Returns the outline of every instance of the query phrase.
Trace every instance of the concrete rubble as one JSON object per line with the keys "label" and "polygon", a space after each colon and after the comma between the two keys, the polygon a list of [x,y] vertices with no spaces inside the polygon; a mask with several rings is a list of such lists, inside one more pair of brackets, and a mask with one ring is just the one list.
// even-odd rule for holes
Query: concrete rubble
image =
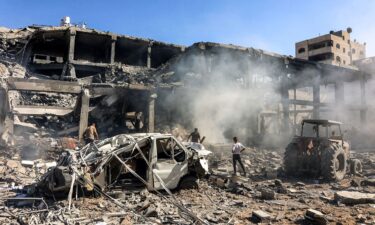
{"label": "concrete rubble", "polygon": [[[232,176],[230,169],[231,165],[227,160],[229,156],[221,156],[213,149],[214,153],[211,157],[211,162],[219,163],[220,166],[211,166],[211,175],[207,179],[202,178],[199,183],[199,191],[192,189],[172,191],[171,195],[147,190],[143,188],[137,191],[117,191],[99,192],[93,195],[87,193],[86,197],[74,194],[69,205],[69,199],[64,198],[56,200],[43,194],[39,195],[31,194],[30,184],[41,181],[42,176],[48,166],[47,159],[41,159],[25,161],[3,157],[1,163],[2,182],[1,195],[3,203],[2,208],[3,212],[0,216],[1,223],[29,224],[58,223],[71,224],[138,224],[142,223],[151,224],[191,224],[195,216],[204,224],[237,224],[248,223],[297,224],[301,221],[306,220],[319,224],[339,223],[344,224],[373,223],[375,219],[375,206],[373,202],[375,187],[371,186],[353,187],[350,181],[354,179],[366,180],[366,177],[348,177],[339,183],[325,183],[319,180],[299,179],[293,180],[283,177],[281,172],[277,179],[268,179],[261,163],[257,164],[256,160],[272,155],[275,159],[274,164],[280,164],[282,151],[250,150],[244,154],[244,158],[251,162],[253,170],[248,178]],[[263,197],[265,189],[269,193],[277,193],[277,198],[273,199]],[[365,169],[363,173],[373,173],[375,169]],[[225,165],[228,171],[222,172]],[[183,211],[191,213],[185,215]],[[259,159],[254,158],[255,154]]]}

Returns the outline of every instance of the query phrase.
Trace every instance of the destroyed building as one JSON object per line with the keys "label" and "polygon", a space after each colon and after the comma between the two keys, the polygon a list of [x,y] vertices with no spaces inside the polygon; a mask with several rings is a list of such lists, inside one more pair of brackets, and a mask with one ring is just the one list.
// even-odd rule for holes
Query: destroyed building
{"label": "destroyed building", "polygon": [[[61,26],[31,26],[21,29],[0,28],[0,101],[4,103],[0,107],[0,126],[2,154],[7,156],[0,166],[6,186],[2,186],[3,210],[0,221],[16,220],[22,224],[38,224],[58,221],[67,224],[117,224],[127,222],[154,224],[233,224],[255,222],[289,224],[303,221],[349,223],[374,221],[374,184],[374,156],[370,153],[354,153],[363,163],[362,177],[350,177],[339,183],[322,183],[318,180],[305,179],[301,181],[275,179],[283,177],[281,154],[261,147],[283,148],[290,135],[296,133],[300,122],[306,118],[331,118],[343,121],[351,126],[366,128],[372,118],[370,97],[373,90],[369,86],[374,69],[373,58],[357,61],[356,67],[341,67],[277,54],[258,49],[202,41],[187,47],[75,26],[64,20]],[[164,153],[163,143],[156,144],[157,137],[177,141],[186,138],[182,131],[197,126],[210,143],[216,143],[212,160],[211,177],[200,182],[200,190],[186,190],[175,194],[170,192],[185,175],[197,172],[194,163],[203,159],[179,144],[158,162],[154,157]],[[39,136],[56,145],[57,140],[48,137],[63,137],[69,146],[62,149],[74,149],[76,145],[70,141],[71,136],[80,139],[90,120],[97,122],[101,141],[73,151],[74,161],[63,157],[56,168],[56,162],[22,161],[13,152],[13,144],[26,152],[52,145],[32,142]],[[251,179],[230,176],[231,171],[229,146],[225,142],[236,134],[249,145],[256,146],[244,154],[244,163]],[[69,200],[48,202],[43,198],[13,197],[17,188],[24,194],[25,190],[21,185],[27,185],[36,181],[44,194],[52,190],[62,190]],[[87,190],[94,189],[106,199],[78,199],[78,193],[84,195],[72,180],[76,178]],[[128,188],[138,185],[151,191],[166,190],[167,194],[142,192],[137,194],[125,191],[114,193],[115,187]],[[135,128],[134,118],[139,111],[143,114],[141,131]],[[87,174],[102,185],[90,186],[85,178]],[[153,177],[153,171],[159,169],[165,177]],[[64,182],[51,182],[55,173]],[[20,212],[18,207],[30,206],[30,201],[32,206]],[[157,134],[152,132],[166,132],[174,135]],[[169,182],[164,189],[161,180]],[[165,168],[171,158],[174,163]],[[149,134],[127,134],[140,132]],[[187,162],[194,156],[196,160]],[[152,142],[156,148],[150,148]]]}
{"label": "destroyed building", "polygon": [[[40,126],[47,121],[43,117],[53,118],[57,121],[70,121],[59,125],[64,130],[56,132],[60,136],[71,134],[81,137],[89,119],[98,122],[102,134],[114,134],[116,129],[126,133],[132,129],[131,121],[136,112],[143,112],[144,131],[153,132],[156,125],[160,128],[181,124],[187,127],[192,127],[194,116],[189,104],[192,98],[191,94],[209,86],[221,88],[223,84],[234,87],[244,96],[251,96],[254,91],[265,89],[270,90],[271,97],[257,98],[257,105],[250,109],[247,118],[241,118],[241,128],[255,135],[278,133],[286,127],[293,134],[294,125],[299,124],[301,117],[319,118],[320,114],[330,112],[336,119],[349,121],[353,118],[341,118],[343,113],[335,111],[338,107],[353,112],[359,124],[366,122],[366,101],[365,84],[371,78],[371,73],[353,68],[346,68],[317,63],[250,48],[212,43],[196,43],[189,47],[165,43],[148,39],[137,38],[84,28],[68,26],[56,27],[31,26],[23,29],[11,30],[3,29],[1,35],[1,55],[3,60],[16,62],[27,71],[20,76],[2,74],[4,81],[1,98],[9,104],[2,107],[2,123],[8,124],[4,130],[12,134],[14,121],[27,121],[30,116]],[[358,81],[360,94],[356,100],[356,105],[347,106],[344,99],[344,84]],[[320,91],[326,87],[332,87],[334,98],[332,102],[326,102]],[[229,126],[223,126],[223,132],[230,136]],[[222,64],[230,65],[223,72]],[[249,102],[252,98],[245,98],[243,104]],[[56,95],[62,100],[57,101]]]}

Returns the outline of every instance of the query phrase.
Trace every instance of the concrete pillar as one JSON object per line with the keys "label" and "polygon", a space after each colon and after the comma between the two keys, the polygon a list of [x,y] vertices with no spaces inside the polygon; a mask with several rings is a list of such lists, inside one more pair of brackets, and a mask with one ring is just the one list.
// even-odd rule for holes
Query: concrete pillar
{"label": "concrete pillar", "polygon": [[0,133],[0,145],[4,144],[6,146],[12,146],[15,144],[14,141],[13,135],[14,131],[14,118],[15,116],[10,112],[8,112],[3,124],[3,127]]}
{"label": "concrete pillar", "polygon": [[344,105],[345,101],[344,94],[344,82],[340,81],[337,81],[335,84],[335,108],[334,110],[336,114],[335,119],[337,120],[341,120],[340,114],[344,113]]}
{"label": "concrete pillar", "polygon": [[[296,105],[294,102],[293,107],[294,113],[294,117],[293,124],[296,125],[297,123],[297,114],[296,109]],[[297,100],[297,96],[296,87],[294,87],[293,92],[293,98],[295,102]]]}
{"label": "concrete pillar", "polygon": [[113,64],[114,64],[115,60],[115,48],[116,44],[117,36],[112,36],[111,39],[111,43],[110,58],[110,63]]}
{"label": "concrete pillar", "polygon": [[283,115],[282,122],[282,129],[288,132],[290,131],[289,122],[290,121],[289,116],[290,111],[289,108],[289,92],[286,81],[284,79],[286,78],[283,78],[283,80],[281,84],[281,92],[280,90],[281,98],[281,102]]}
{"label": "concrete pillar", "polygon": [[81,96],[81,110],[80,114],[79,131],[79,141],[82,142],[83,140],[83,135],[88,125],[89,107],[89,99],[90,101],[89,91],[88,89],[84,89]]}
{"label": "concrete pillar", "polygon": [[68,61],[69,63],[74,61],[75,42],[76,35],[76,31],[70,28],[69,31],[69,40],[68,57]]}
{"label": "concrete pillar", "polygon": [[148,46],[147,53],[147,68],[151,68],[151,59],[152,47],[153,43],[151,41]]}
{"label": "concrete pillar", "polygon": [[150,94],[148,102],[148,114],[147,112],[148,118],[148,132],[151,133],[155,131],[155,103],[157,96],[157,94],[153,92],[150,92]]}
{"label": "concrete pillar", "polygon": [[[7,93],[5,89],[1,88],[0,89],[0,102],[3,104],[0,104],[0,127],[2,127],[5,120],[8,109],[8,104]],[[1,132],[1,128],[0,130]]]}
{"label": "concrete pillar", "polygon": [[10,111],[8,96],[7,90],[0,88],[0,102],[3,102],[0,106],[0,145],[6,145],[4,146],[14,145],[13,132],[14,134],[14,116]]}
{"label": "concrete pillar", "polygon": [[362,125],[365,125],[367,121],[367,112],[366,95],[366,91],[365,86],[366,80],[365,82],[365,78],[362,74],[362,76],[360,80],[361,98],[361,103],[360,118]]}
{"label": "concrete pillar", "polygon": [[71,78],[76,78],[76,74],[74,65],[73,64],[69,64],[67,68],[68,68],[67,72],[67,76]]}
{"label": "concrete pillar", "polygon": [[312,117],[315,119],[319,119],[320,117],[320,84],[318,83],[313,86],[313,113]]}

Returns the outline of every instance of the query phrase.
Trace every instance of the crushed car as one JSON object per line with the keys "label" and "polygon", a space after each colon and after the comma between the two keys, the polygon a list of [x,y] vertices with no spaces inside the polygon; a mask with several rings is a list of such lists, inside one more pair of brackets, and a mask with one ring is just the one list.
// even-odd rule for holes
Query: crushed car
{"label": "crushed car", "polygon": [[204,169],[205,171],[209,171],[209,158],[212,153],[212,151],[207,150],[203,144],[202,143],[192,142],[183,142],[184,146],[188,149],[193,150],[191,151],[197,152],[199,158],[200,164]]}
{"label": "crushed car", "polygon": [[199,179],[208,173],[208,169],[206,157],[209,152],[203,152],[199,153],[196,149],[185,146],[174,137],[168,134],[152,133],[141,133],[137,134],[122,134],[89,144],[76,151],[72,150],[64,152],[61,156],[56,167],[50,168],[41,178],[34,188],[37,191],[55,196],[58,194],[67,194],[71,188],[73,184],[82,188],[86,191],[92,191],[95,189],[104,192],[112,190],[130,190],[146,188],[151,191],[167,189],[172,190],[178,188],[197,188]]}

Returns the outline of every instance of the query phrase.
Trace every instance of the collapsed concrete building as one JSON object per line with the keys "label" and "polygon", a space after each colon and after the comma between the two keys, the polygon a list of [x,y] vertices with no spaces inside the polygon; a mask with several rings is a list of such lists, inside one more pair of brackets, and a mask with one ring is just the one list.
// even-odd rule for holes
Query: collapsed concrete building
{"label": "collapsed concrete building", "polygon": [[[368,152],[364,153],[354,152],[356,158],[361,159],[363,168],[361,176],[347,176],[342,183],[325,183],[305,177],[300,180],[287,180],[283,171],[283,154],[278,153],[287,137],[295,133],[300,121],[305,118],[331,118],[345,121],[354,126],[368,127],[371,116],[371,79],[375,66],[373,58],[359,61],[356,68],[345,68],[298,59],[251,48],[207,42],[196,43],[187,47],[67,25],[59,27],[32,26],[17,30],[0,28],[0,102],[0,124],[1,144],[8,144],[0,154],[2,210],[1,223],[39,224],[50,223],[79,224],[213,224],[267,223],[294,224],[317,222],[324,224],[329,222],[346,223],[370,223],[374,221],[373,207],[367,205],[374,202],[374,155]],[[230,145],[225,143],[209,146],[208,152],[201,143],[199,149],[181,142],[186,136],[176,128],[191,128],[197,126],[210,143],[224,142],[235,134],[248,145],[264,146],[277,145],[275,152],[269,148],[249,148],[243,154],[243,160],[250,177],[231,176]],[[97,122],[100,140],[79,149],[71,142],[71,137],[80,138],[90,120]],[[43,151],[44,144],[37,137],[47,142],[46,148],[57,147],[50,157],[25,158],[19,152]],[[197,188],[197,179],[203,177],[199,182],[199,190],[169,191],[186,184]],[[139,131],[134,124],[135,114],[143,112],[142,125]],[[50,137],[65,137],[67,146],[56,147],[59,139]],[[59,201],[49,196],[57,197],[58,192],[68,199]],[[98,194],[105,198],[78,198]],[[173,134],[158,134],[150,132],[169,132]],[[141,188],[136,195],[130,190]],[[204,155],[212,157],[207,160]],[[166,193],[158,193],[164,189]]]}
{"label": "collapsed concrete building", "polygon": [[[191,102],[200,97],[191,95],[209,87],[219,90],[229,86],[243,97],[243,105],[249,104],[248,111],[244,110],[240,118],[235,118],[220,130],[226,139],[233,134],[229,127],[237,127],[253,137],[246,141],[252,144],[260,144],[259,140],[282,134],[293,134],[302,118],[319,118],[329,116],[337,120],[356,121],[356,125],[366,124],[367,113],[366,92],[366,83],[371,77],[371,71],[334,66],[281,55],[252,48],[206,42],[196,43],[188,47],[83,28],[71,26],[52,27],[46,26],[32,26],[16,30],[2,29],[0,55],[4,64],[18,63],[27,71],[22,77],[2,74],[2,87],[0,93],[2,104],[0,114],[3,141],[10,141],[15,126],[27,122],[36,123],[38,127],[50,126],[53,121],[57,123],[54,130],[57,136],[73,135],[81,139],[89,120],[96,121],[103,136],[135,131],[133,121],[135,113],[143,112],[143,131],[154,132],[157,125],[158,130],[178,124],[188,128],[201,125],[192,111]],[[358,90],[360,94],[353,104],[347,105],[344,98],[345,84],[359,82]],[[321,90],[328,86],[332,87],[334,97],[332,101],[328,101],[322,97]],[[263,96],[268,94],[262,91],[261,98],[254,92],[268,90],[272,93],[268,99]],[[50,98],[63,100],[53,102]]]}

